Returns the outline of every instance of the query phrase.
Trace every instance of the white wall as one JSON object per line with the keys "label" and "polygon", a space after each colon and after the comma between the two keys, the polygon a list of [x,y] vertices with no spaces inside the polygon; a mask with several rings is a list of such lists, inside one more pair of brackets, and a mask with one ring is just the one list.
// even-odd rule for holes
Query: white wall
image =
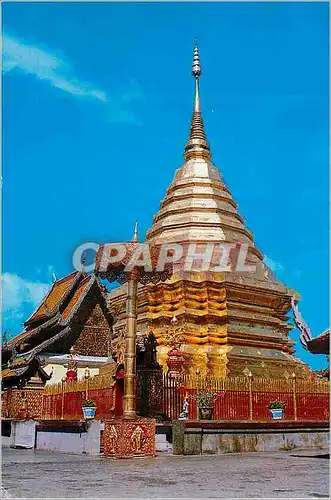
{"label": "white wall", "polygon": [[[46,382],[46,385],[52,385],[61,382],[62,378],[66,376],[67,365],[54,364],[46,364],[44,369],[49,375],[53,368],[53,374],[50,380]],[[77,371],[77,375],[78,379],[83,379],[86,366],[84,367],[79,367]],[[90,373],[90,377],[94,376],[99,374],[99,368],[95,368],[89,367]]]}
{"label": "white wall", "polygon": [[54,432],[50,431],[46,432],[37,430],[36,449],[41,450],[54,451],[66,453],[81,454],[96,455],[100,454],[100,434],[102,423],[98,420],[92,420],[87,423],[88,428],[87,432],[78,433],[58,432]]}
{"label": "white wall", "polygon": [[10,447],[20,447],[30,449],[34,449],[35,445],[36,422],[32,420],[12,420],[11,425]]}

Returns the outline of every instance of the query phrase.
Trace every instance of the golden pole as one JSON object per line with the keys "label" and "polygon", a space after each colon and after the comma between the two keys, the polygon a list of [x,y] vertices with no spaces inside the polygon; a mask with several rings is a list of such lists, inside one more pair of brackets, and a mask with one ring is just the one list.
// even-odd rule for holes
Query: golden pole
{"label": "golden pole", "polygon": [[64,400],[65,390],[64,388],[65,380],[63,377],[61,381],[62,383],[62,395],[61,412],[61,420],[63,420],[64,416]]}
{"label": "golden pole", "polygon": [[252,385],[252,379],[253,377],[251,372],[250,371],[248,375],[249,383],[249,419],[252,420],[253,420],[253,402]]}
{"label": "golden pole", "polygon": [[132,419],[136,417],[135,404],[135,393],[136,365],[136,341],[137,319],[137,299],[138,277],[137,271],[132,270],[128,275],[127,285],[128,285],[126,309],[126,326],[125,347],[124,370],[124,385],[123,408],[123,419]]}
{"label": "golden pole", "polygon": [[293,398],[294,416],[294,420],[297,420],[297,405],[296,388],[296,375],[293,371],[292,375],[293,387]]}

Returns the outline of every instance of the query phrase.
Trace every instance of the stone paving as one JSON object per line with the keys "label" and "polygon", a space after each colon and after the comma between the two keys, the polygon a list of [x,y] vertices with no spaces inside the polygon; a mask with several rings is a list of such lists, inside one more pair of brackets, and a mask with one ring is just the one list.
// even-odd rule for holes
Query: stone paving
{"label": "stone paving", "polygon": [[29,450],[2,448],[2,484],[5,498],[157,498],[161,499],[218,498],[329,498],[328,472],[329,461],[325,456],[326,451],[321,451],[233,454],[219,456],[181,457],[163,454],[151,459],[113,460],[101,456],[93,457]]}

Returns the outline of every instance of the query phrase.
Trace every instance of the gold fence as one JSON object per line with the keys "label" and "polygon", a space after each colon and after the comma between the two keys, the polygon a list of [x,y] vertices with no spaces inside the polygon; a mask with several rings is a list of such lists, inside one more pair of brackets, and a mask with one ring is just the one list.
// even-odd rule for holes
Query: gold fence
{"label": "gold fence", "polygon": [[238,420],[242,419],[257,420],[264,420],[270,418],[269,411],[270,403],[276,401],[282,402],[285,408],[285,415],[287,419],[302,420],[329,420],[329,402],[330,386],[328,381],[320,379],[298,380],[293,375],[283,379],[256,379],[248,372],[246,377],[225,378],[205,377],[198,375],[183,375],[174,380],[167,374],[164,375],[164,412],[172,418],[178,418],[184,397],[188,397],[189,403],[189,418],[197,418],[196,398],[199,392],[208,391],[216,392],[212,418],[223,420],[222,419]]}
{"label": "gold fence", "polygon": [[113,413],[115,401],[115,381],[108,374],[96,375],[93,377],[75,381],[62,381],[56,384],[48,385],[44,388],[42,402],[41,416],[45,419],[66,419],[73,420],[82,418],[82,406],[85,400],[92,400],[97,408],[97,417],[102,419],[111,417]]}
{"label": "gold fence", "polygon": [[246,390],[250,383],[254,386],[254,392],[293,392],[293,385],[295,385],[296,392],[301,393],[313,394],[326,393],[330,393],[330,382],[324,379],[316,379],[303,380],[292,377],[281,379],[260,379],[252,377],[239,377],[227,378],[205,377],[198,375],[184,375],[176,378],[176,385],[184,388],[200,390],[208,389],[220,391],[239,391]]}
{"label": "gold fence", "polygon": [[[273,380],[250,377],[221,378],[183,375],[174,380],[168,374],[164,374],[163,385],[163,405],[164,413],[170,418],[177,418],[181,410],[184,397],[189,394],[191,402],[200,390],[212,390],[218,392],[215,410],[215,418],[226,418],[230,419],[249,418],[268,418],[268,404],[272,401],[276,400],[284,402],[288,418],[301,419],[329,419],[329,403],[330,385],[328,381],[321,379],[315,379],[304,380],[293,377]],[[76,381],[62,382],[45,386],[43,390],[9,390],[2,394],[2,417],[7,418],[19,418],[26,414],[33,418],[80,418],[82,401],[90,398],[97,403],[99,414],[108,418],[114,409],[116,395],[114,378],[106,373],[89,378]],[[194,408],[190,418],[194,418],[195,412]]]}
{"label": "gold fence", "polygon": [[44,396],[60,394],[64,392],[65,393],[90,391],[94,390],[112,388],[116,382],[106,374],[104,375],[96,375],[90,378],[82,379],[74,381],[62,381],[58,383],[54,384],[49,384],[45,386],[43,393]]}

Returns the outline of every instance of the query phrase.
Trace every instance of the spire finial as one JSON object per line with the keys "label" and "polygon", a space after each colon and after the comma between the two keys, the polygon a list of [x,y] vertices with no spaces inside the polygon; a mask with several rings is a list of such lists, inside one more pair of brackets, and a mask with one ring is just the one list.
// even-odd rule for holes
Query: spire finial
{"label": "spire finial", "polygon": [[192,73],[195,78],[199,78],[201,74],[201,70],[199,53],[198,48],[197,41],[195,38],[194,43],[194,52],[193,56]]}
{"label": "spire finial", "polygon": [[132,240],[132,242],[138,242],[138,222],[136,219],[134,226],[134,232]]}
{"label": "spire finial", "polygon": [[210,148],[205,134],[201,112],[200,101],[199,82],[199,78],[202,74],[201,69],[199,53],[196,39],[194,41],[194,48],[192,70],[192,74],[195,80],[195,90],[194,107],[191,124],[189,140],[185,148],[185,160],[187,161],[192,158],[203,158],[207,160],[211,158]]}

